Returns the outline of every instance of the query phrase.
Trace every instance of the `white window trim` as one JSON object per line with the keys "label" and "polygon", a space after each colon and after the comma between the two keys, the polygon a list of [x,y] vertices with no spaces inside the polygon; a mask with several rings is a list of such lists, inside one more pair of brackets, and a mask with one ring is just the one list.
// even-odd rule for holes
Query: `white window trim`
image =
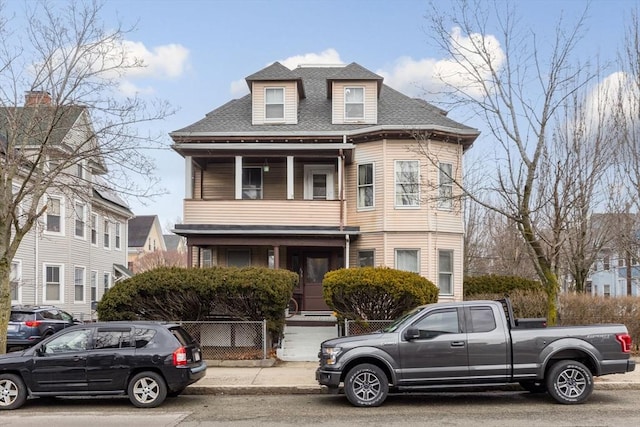
{"label": "white window trim", "polygon": [[[22,299],[22,260],[18,259],[13,259],[11,264],[17,264],[16,272],[17,292],[18,300],[11,299],[11,304],[17,304],[21,303]],[[10,284],[12,280],[11,277],[11,269],[10,272]]]}
{"label": "white window trim", "polygon": [[[421,182],[420,167],[420,161],[414,159],[404,160],[394,160],[394,168],[393,172],[394,176],[394,192],[393,196],[394,200],[394,207],[398,209],[419,209],[421,205],[421,187],[420,180]],[[397,205],[397,197],[398,196],[397,189],[398,183],[397,179],[397,175],[398,165],[401,162],[412,162],[418,164],[418,170],[417,193],[417,204],[413,205]]]}
{"label": "white window trim", "polygon": [[[73,235],[75,239],[82,240],[86,240],[87,231],[86,233],[87,225],[86,227],[87,221],[87,211],[88,207],[86,203],[77,199],[74,203],[73,227]],[[76,221],[78,220],[77,211],[78,205],[81,205],[83,209],[82,218],[82,222],[83,226],[82,231],[82,236],[76,235]]]}
{"label": "white window trim", "polygon": [[[64,297],[65,293],[64,288],[64,264],[50,263],[44,263],[43,266],[42,278],[43,282],[43,289],[42,298],[44,303],[64,303]],[[60,287],[60,295],[58,300],[51,300],[47,299],[47,280],[46,273],[47,267],[59,267]]]}
{"label": "white window trim", "polygon": [[114,229],[114,238],[113,236],[115,250],[120,251],[122,250],[122,225],[119,221],[115,221],[113,229]]}
{"label": "white window trim", "polygon": [[[455,258],[455,254],[454,250],[448,249],[437,249],[437,286],[439,290],[439,295],[449,296],[453,296],[455,294],[454,283]],[[448,272],[444,272],[444,274],[450,274],[450,284],[451,288],[450,292],[445,293],[441,292],[440,285],[440,273],[441,275],[440,266],[440,252],[447,252],[451,254],[451,263],[452,271]]]}
{"label": "white window trim", "polygon": [[334,187],[335,166],[326,164],[320,164],[316,165],[304,165],[304,200],[313,200],[313,175],[316,173],[322,173],[326,174],[327,179],[326,181],[327,185],[326,192],[327,190],[326,200],[335,200]]}
{"label": "white window trim", "polygon": [[416,258],[417,270],[419,271],[401,270],[404,271],[408,271],[420,274],[421,270],[421,250],[418,248],[396,248],[395,250],[394,248],[395,267],[396,269],[400,269],[398,266],[398,251],[412,251],[416,253]]}
{"label": "white window trim", "polygon": [[[99,224],[100,220],[100,216],[96,213],[92,212],[90,216],[91,218],[91,223],[89,229],[89,239],[91,243],[92,246],[97,247],[98,247],[99,238],[100,234]],[[92,241],[92,236],[91,234],[94,230],[93,226],[95,225],[95,229],[96,237],[95,242]],[[95,219],[95,223],[94,222],[94,217]]]}
{"label": "white window trim", "polygon": [[[264,121],[271,123],[284,123],[286,116],[286,88],[281,86],[269,86],[264,88]],[[267,118],[267,105],[280,105],[280,103],[267,103],[267,90],[277,89],[282,90],[283,101],[282,102],[283,109],[283,113],[282,117],[276,118]]]}
{"label": "white window trim", "polygon": [[[453,164],[446,162],[440,162],[438,165],[438,210],[451,211],[453,208]],[[447,172],[442,170],[442,165],[446,165],[451,168],[450,183],[444,184],[441,182],[442,174]],[[450,187],[451,198],[443,198],[441,194],[441,189],[445,187],[445,186]]]}
{"label": "white window trim", "polygon": [[[357,170],[356,184],[357,210],[362,211],[375,210],[375,175],[376,171],[374,162],[367,162],[358,165]],[[370,164],[372,168],[372,175],[373,181],[371,184],[361,185],[359,184],[360,182],[359,178],[360,174],[360,166],[365,166]],[[359,191],[361,187],[367,187],[371,186],[372,190],[372,206],[361,206],[360,201],[360,191]]]}
{"label": "white window trim", "polygon": [[60,196],[46,196],[44,202],[48,204],[49,199],[56,199],[60,201],[60,231],[51,231],[47,229],[48,227],[47,223],[48,215],[46,211],[43,216],[44,218],[44,229],[43,233],[47,235],[60,236],[65,236],[65,208],[64,197]]}
{"label": "white window trim", "polygon": [[[86,272],[87,270],[85,266],[78,265],[74,265],[73,286],[73,304],[86,303]],[[82,269],[83,272],[82,277],[82,299],[77,301],[76,297],[76,269]]]}
{"label": "white window trim", "polygon": [[[363,86],[345,86],[343,94],[343,114],[345,122],[361,122],[365,120],[366,114],[366,88]],[[362,99],[362,103],[363,109],[361,117],[347,117],[347,100],[346,92],[350,89],[362,89],[363,98]],[[352,102],[351,104],[357,104]]]}

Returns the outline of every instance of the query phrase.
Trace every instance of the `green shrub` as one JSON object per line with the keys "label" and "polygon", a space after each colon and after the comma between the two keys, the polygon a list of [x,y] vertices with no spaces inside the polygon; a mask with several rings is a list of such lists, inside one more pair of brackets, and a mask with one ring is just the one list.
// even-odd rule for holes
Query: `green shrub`
{"label": "green shrub", "polygon": [[261,321],[266,318],[268,327],[274,337],[280,336],[284,326],[284,311],[298,281],[298,275],[288,270],[277,270],[259,267],[229,268],[218,267],[202,269],[188,269],[176,267],[163,267],[136,275],[131,278],[118,283],[105,294],[99,303],[97,309],[100,320],[132,320],[136,319],[180,321],[198,321],[221,317],[242,320]]}
{"label": "green shrub", "polygon": [[542,285],[537,281],[515,276],[486,275],[484,276],[479,276],[465,277],[463,286],[465,298],[480,294],[499,294],[503,297],[509,294],[516,289],[522,290],[543,291]]}
{"label": "green shrub", "polygon": [[335,311],[339,319],[362,320],[376,320],[393,319],[398,317],[407,311],[419,305],[436,302],[438,298],[438,288],[427,279],[415,273],[387,268],[361,267],[335,270],[325,274],[323,282],[323,293],[325,302]]}

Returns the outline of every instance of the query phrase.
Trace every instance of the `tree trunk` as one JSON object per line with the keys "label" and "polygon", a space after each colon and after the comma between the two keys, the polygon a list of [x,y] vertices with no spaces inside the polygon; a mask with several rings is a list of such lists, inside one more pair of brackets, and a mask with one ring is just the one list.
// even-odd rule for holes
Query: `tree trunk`
{"label": "tree trunk", "polygon": [[9,310],[0,309],[0,354],[5,354],[7,347],[7,332],[10,315],[11,300],[10,277],[11,269],[11,265],[7,258],[4,257],[0,259],[0,308],[9,307]]}

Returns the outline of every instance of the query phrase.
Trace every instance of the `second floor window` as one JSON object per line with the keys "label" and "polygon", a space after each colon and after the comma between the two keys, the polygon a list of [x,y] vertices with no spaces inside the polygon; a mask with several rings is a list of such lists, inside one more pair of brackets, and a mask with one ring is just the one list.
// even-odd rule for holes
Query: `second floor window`
{"label": "second floor window", "polygon": [[284,88],[265,88],[265,120],[284,120]]}
{"label": "second floor window", "polygon": [[104,248],[110,248],[110,225],[108,220],[105,220],[103,224],[104,228],[103,238],[103,242]]}
{"label": "second floor window", "polygon": [[115,223],[114,228],[115,226],[115,247],[116,249],[120,249],[121,247],[121,230],[120,223]]}
{"label": "second floor window", "polygon": [[438,185],[439,193],[439,198],[438,207],[441,209],[451,209],[453,205],[453,193],[452,164],[448,163],[439,163],[439,181]]}
{"label": "second floor window", "polygon": [[262,186],[262,167],[243,167],[242,176],[242,199],[263,199]]}
{"label": "second floor window", "polygon": [[85,238],[85,204],[78,202],[76,202],[75,207],[75,237]]}
{"label": "second floor window", "polygon": [[93,245],[97,245],[98,222],[98,215],[96,214],[92,214],[91,217],[91,242]]}
{"label": "second floor window", "polygon": [[61,199],[55,198],[49,198],[47,202],[46,221],[46,230],[52,232],[61,232]]}
{"label": "second floor window", "polygon": [[360,120],[364,119],[364,87],[346,87],[345,90],[345,97],[344,95],[345,103],[344,108],[345,116],[345,120]]}
{"label": "second floor window", "polygon": [[374,178],[373,163],[368,164],[363,164],[358,166],[358,193],[357,204],[358,208],[366,208],[374,206]]}
{"label": "second floor window", "polygon": [[407,161],[395,161],[395,205],[401,207],[410,207],[419,206],[420,199],[419,178],[419,161],[415,160],[411,160]]}

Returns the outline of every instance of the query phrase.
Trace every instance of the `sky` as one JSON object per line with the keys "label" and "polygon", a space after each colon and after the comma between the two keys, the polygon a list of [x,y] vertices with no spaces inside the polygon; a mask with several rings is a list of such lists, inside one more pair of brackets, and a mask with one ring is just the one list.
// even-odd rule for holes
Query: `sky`
{"label": "sky", "polygon": [[[431,100],[425,91],[430,85],[434,67],[446,65],[448,60],[430,41],[425,17],[430,3],[420,0],[107,0],[102,11],[105,23],[115,25],[117,19],[128,25],[135,24],[135,30],[127,35],[127,45],[149,65],[142,72],[127,76],[120,86],[124,93],[138,93],[167,100],[179,112],[152,127],[166,135],[166,146],[171,144],[169,133],[189,125],[203,118],[205,114],[233,99],[248,93],[245,77],[277,61],[293,69],[297,64],[326,63],[334,64],[355,62],[384,77],[384,83],[408,95]],[[589,3],[587,29],[579,48],[586,59],[614,60],[632,9],[640,9],[640,0],[594,0]],[[165,230],[182,218],[182,202],[185,190],[184,159],[173,150],[152,153],[162,185],[168,194],[144,202],[129,200],[135,215],[158,215]],[[581,0],[512,0],[524,25],[532,28],[542,41],[552,38],[556,22],[562,17],[570,22],[583,12],[588,2]],[[451,112],[451,118],[483,130],[482,123],[470,123]],[[449,8],[449,0],[434,0],[438,7]],[[482,135],[475,145],[483,144]]]}

